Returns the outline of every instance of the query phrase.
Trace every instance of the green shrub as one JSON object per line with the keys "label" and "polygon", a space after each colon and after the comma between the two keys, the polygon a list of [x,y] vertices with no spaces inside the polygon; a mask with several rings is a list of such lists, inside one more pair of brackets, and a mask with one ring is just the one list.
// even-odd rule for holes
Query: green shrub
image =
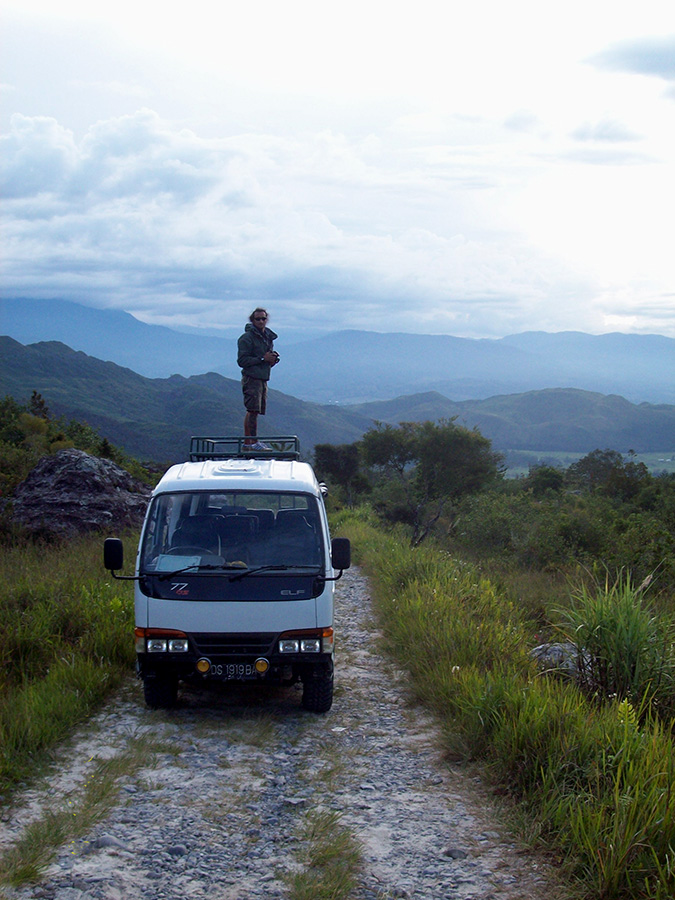
{"label": "green shrub", "polygon": [[612,569],[625,569],[631,571],[634,579],[638,584],[651,575],[655,576],[655,587],[663,585],[666,590],[675,585],[675,530],[665,521],[652,514],[641,512],[635,512],[614,523],[612,547],[603,560]]}
{"label": "green shrub", "polygon": [[651,482],[643,496],[647,508],[610,498],[598,492],[581,495],[549,493],[538,497],[525,488],[525,479],[518,483],[511,482],[498,490],[492,490],[464,499],[456,510],[448,536],[450,546],[481,561],[503,562],[531,569],[573,569],[580,565],[588,567],[600,563],[610,571],[630,570],[638,583],[653,572],[658,574],[658,589],[667,592],[675,587],[675,484],[668,479]]}

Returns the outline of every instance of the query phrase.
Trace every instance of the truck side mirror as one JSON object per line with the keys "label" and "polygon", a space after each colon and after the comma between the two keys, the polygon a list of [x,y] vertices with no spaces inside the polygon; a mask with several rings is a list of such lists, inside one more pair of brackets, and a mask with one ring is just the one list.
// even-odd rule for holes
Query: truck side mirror
{"label": "truck side mirror", "polygon": [[331,544],[331,561],[334,569],[341,570],[349,568],[351,564],[351,547],[349,539],[345,538],[333,538]]}
{"label": "truck side mirror", "polygon": [[124,557],[123,544],[121,540],[116,538],[107,538],[104,542],[104,565],[106,569],[112,571],[123,569]]}

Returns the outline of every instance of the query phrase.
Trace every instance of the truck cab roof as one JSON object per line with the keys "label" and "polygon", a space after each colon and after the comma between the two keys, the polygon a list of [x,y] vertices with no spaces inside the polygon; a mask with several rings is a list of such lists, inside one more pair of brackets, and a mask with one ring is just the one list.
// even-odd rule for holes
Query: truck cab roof
{"label": "truck cab roof", "polygon": [[286,459],[230,458],[226,459],[179,463],[166,472],[155,489],[153,495],[170,492],[236,490],[246,491],[305,492],[318,497],[322,493],[312,468],[308,463]]}

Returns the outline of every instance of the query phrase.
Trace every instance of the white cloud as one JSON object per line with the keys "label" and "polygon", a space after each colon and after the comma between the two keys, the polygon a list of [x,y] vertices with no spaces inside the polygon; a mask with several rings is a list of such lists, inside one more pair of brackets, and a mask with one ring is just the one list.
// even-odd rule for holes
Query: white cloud
{"label": "white cloud", "polygon": [[600,121],[594,122],[585,121],[572,132],[572,137],[578,140],[585,141],[618,142],[635,141],[640,140],[640,136],[626,127],[621,123],[617,121],[608,119],[601,119]]}
{"label": "white cloud", "polygon": [[[424,1],[414,7],[345,2],[338,10],[307,2],[193,3],[187,16],[149,2],[101,8],[66,0],[57,6],[22,0],[22,24],[9,61],[13,118],[2,137],[6,253],[3,262],[4,291],[119,306],[165,324],[237,325],[252,302],[275,304],[275,320],[298,327],[321,310],[315,327],[440,330],[479,337],[535,328],[602,331],[607,322],[624,322],[627,328],[675,334],[675,322],[660,299],[671,294],[675,270],[669,245],[674,126],[660,77],[670,77],[665,63],[645,79],[621,40],[645,41],[663,19],[664,4],[625,5],[575,3],[556,13],[538,2],[479,3],[456,9]],[[34,44],[42,53],[37,79],[30,64]],[[40,25],[42,38],[32,44],[27,38]]]}
{"label": "white cloud", "polygon": [[675,32],[668,35],[652,35],[645,37],[631,38],[616,43],[591,57],[591,61],[600,67],[616,71],[626,71],[651,76],[659,77],[667,81],[675,82]]}
{"label": "white cloud", "polygon": [[29,118],[18,114],[13,116],[11,130],[0,138],[0,189],[6,198],[29,197],[61,190],[71,171],[75,161],[76,149],[72,134],[60,127],[54,119],[43,117]]}

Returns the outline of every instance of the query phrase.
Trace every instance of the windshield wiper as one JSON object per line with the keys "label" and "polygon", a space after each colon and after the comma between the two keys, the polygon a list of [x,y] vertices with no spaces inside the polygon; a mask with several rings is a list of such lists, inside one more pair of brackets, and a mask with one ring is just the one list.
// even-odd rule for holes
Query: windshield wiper
{"label": "windshield wiper", "polygon": [[158,572],[147,572],[143,573],[145,576],[154,575],[160,580],[165,580],[187,572],[195,571],[198,572],[206,570],[217,570],[219,571],[235,569],[240,571],[242,567],[238,565],[222,564],[193,564],[173,571],[157,573]]}
{"label": "windshield wiper", "polygon": [[321,572],[321,566],[317,565],[295,565],[278,564],[274,565],[268,565],[260,566],[240,571],[236,574],[229,577],[227,581],[232,582],[237,581],[260,572],[273,570],[278,571],[284,571],[304,569],[309,569],[317,572]]}

